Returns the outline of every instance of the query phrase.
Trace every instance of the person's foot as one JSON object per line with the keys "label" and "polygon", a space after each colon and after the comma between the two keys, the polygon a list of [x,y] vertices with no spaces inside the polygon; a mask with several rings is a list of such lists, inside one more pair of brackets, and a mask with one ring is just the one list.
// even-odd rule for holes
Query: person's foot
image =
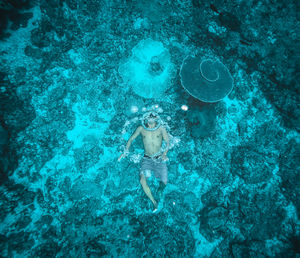
{"label": "person's foot", "polygon": [[153,206],[154,207],[152,211],[154,214],[158,209],[158,205],[156,201],[154,199]]}

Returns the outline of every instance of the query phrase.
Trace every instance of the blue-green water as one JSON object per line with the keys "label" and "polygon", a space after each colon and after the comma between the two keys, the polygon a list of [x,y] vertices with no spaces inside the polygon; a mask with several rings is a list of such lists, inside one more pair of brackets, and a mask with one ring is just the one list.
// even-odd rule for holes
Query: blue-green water
{"label": "blue-green water", "polygon": [[[0,257],[299,257],[299,85],[297,75],[297,17],[295,1],[228,1],[169,0],[112,0],[17,1],[11,0],[0,3],[0,111],[0,196]],[[142,123],[143,114],[152,110],[158,113],[168,134],[169,148],[167,155],[168,180],[156,213],[152,213],[153,205],[141,186],[139,174],[144,153],[143,139],[141,134],[131,144],[128,156],[118,161],[130,137]],[[159,181],[153,174],[147,181],[154,198],[158,200]],[[167,142],[163,139],[162,150],[167,149]],[[184,62],[195,56],[193,64]]]}

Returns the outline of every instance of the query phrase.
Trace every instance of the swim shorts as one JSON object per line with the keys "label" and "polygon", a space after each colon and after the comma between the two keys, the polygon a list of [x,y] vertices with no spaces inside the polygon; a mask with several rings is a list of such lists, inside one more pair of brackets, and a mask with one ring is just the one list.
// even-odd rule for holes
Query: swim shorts
{"label": "swim shorts", "polygon": [[140,175],[143,174],[147,177],[147,178],[151,176],[151,171],[153,171],[156,178],[159,178],[161,181],[166,182],[167,180],[167,168],[166,161],[162,160],[161,155],[159,155],[155,157],[152,158],[146,155],[143,156],[140,171]]}

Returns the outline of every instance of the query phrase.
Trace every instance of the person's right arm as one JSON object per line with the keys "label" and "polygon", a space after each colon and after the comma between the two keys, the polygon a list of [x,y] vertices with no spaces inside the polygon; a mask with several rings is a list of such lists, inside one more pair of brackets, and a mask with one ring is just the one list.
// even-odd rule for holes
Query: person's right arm
{"label": "person's right arm", "polygon": [[122,157],[126,156],[129,152],[129,149],[132,142],[141,132],[142,130],[142,126],[139,126],[129,139],[126,145],[126,147],[124,151],[124,153],[122,153],[118,159],[118,161],[120,161]]}
{"label": "person's right arm", "polygon": [[130,146],[134,139],[140,134],[142,130],[142,126],[139,126],[129,139],[126,145],[126,147],[125,151],[129,151]]}

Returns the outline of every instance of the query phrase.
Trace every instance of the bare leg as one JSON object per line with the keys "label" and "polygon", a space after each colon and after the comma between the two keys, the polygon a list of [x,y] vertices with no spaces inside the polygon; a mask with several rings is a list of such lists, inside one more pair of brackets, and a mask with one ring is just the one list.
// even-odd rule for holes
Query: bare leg
{"label": "bare leg", "polygon": [[144,191],[148,197],[152,202],[153,203],[155,208],[157,208],[157,203],[153,197],[150,189],[148,185],[147,184],[145,176],[142,173],[140,177],[140,182],[142,186]]}

